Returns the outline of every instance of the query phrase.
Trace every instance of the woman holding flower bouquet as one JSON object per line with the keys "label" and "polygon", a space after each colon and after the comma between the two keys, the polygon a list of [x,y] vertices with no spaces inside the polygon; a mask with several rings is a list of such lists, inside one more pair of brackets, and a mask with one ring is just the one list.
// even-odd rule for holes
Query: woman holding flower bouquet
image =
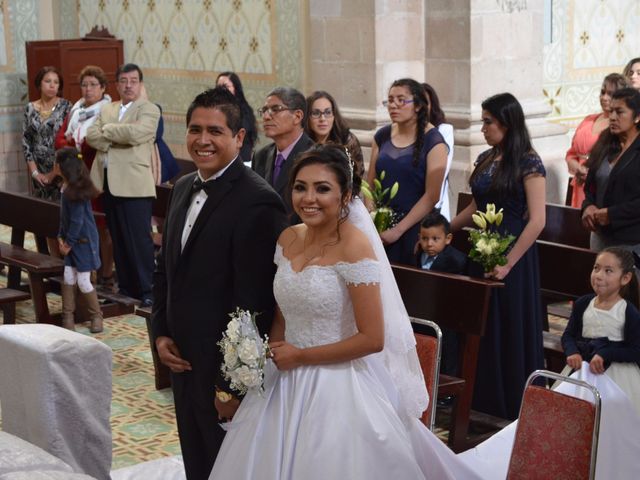
{"label": "woman holding flower bouquet", "polygon": [[456,216],[451,223],[453,231],[473,225],[472,217],[477,210],[489,213],[489,218],[496,221],[499,209],[503,209],[495,229],[502,236],[513,235],[516,239],[506,254],[503,265],[495,265],[487,275],[505,282],[504,288],[493,290],[487,329],[481,343],[474,396],[474,409],[507,419],[514,419],[518,416],[522,393],[526,379],[533,370],[543,367],[543,346],[542,339],[543,311],[540,296],[538,256],[535,241],[545,225],[545,169],[540,158],[532,147],[521,105],[512,94],[502,93],[489,98],[482,103],[482,132],[491,149],[481,153],[476,162],[470,181],[473,197],[471,204]]}
{"label": "woman holding flower bouquet", "polygon": [[380,180],[383,189],[391,189],[396,181],[399,185],[396,196],[390,200],[389,205],[394,212],[397,223],[379,234],[385,245],[389,261],[413,265],[415,260],[414,250],[418,236],[420,222],[439,202],[446,169],[448,148],[443,137],[438,130],[429,120],[429,105],[425,90],[421,84],[412,79],[405,78],[395,81],[390,87],[387,100],[382,103],[387,107],[392,124],[384,127],[377,131],[374,137],[368,174],[368,185],[374,185],[374,180]]}
{"label": "woman holding flower bouquet", "polygon": [[415,347],[415,339],[381,242],[366,208],[356,196],[360,181],[342,147],[320,144],[298,158],[291,171],[292,206],[304,223],[285,229],[276,245],[275,262],[278,268],[274,282],[274,293],[279,307],[271,331],[271,360],[265,366],[263,388],[248,391],[230,425],[209,479],[319,480],[330,479],[473,479],[478,477],[420,422],[419,418],[429,402]]}

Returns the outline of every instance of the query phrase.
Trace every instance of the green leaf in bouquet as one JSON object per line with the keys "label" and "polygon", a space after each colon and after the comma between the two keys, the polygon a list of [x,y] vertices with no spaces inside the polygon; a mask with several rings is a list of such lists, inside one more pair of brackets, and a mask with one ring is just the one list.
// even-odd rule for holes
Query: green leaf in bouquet
{"label": "green leaf in bouquet", "polygon": [[380,181],[376,178],[374,178],[374,186],[377,191],[381,191],[382,189],[382,185]]}
{"label": "green leaf in bouquet", "polygon": [[379,178],[380,176],[380,180],[384,180],[385,176],[386,176],[386,172],[384,170],[380,173]]}

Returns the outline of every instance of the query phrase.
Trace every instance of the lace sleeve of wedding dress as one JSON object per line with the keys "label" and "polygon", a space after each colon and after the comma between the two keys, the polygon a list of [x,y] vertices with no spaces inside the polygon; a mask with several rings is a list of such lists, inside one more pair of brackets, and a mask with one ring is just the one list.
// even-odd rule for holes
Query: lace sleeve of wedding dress
{"label": "lace sleeve of wedding dress", "polygon": [[370,241],[379,263],[381,296],[385,330],[385,347],[380,354],[388,371],[395,384],[401,398],[401,405],[405,414],[418,419],[427,408],[429,400],[424,379],[417,354],[415,339],[408,314],[404,305],[385,251],[377,231],[366,208],[360,199],[356,197],[350,203],[349,221],[364,233]]}

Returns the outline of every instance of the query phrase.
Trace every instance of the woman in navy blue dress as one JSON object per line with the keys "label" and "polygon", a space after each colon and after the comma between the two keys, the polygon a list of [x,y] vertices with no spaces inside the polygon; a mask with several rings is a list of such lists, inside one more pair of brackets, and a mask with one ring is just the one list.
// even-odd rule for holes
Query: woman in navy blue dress
{"label": "woman in navy blue dress", "polygon": [[421,84],[411,79],[401,79],[394,82],[389,90],[388,99],[382,103],[387,106],[392,123],[377,131],[374,137],[367,180],[371,186],[375,177],[384,171],[386,176],[382,181],[383,188],[391,187],[396,181],[400,184],[398,193],[389,205],[399,216],[398,224],[380,234],[390,261],[414,266],[415,259],[414,249],[417,242],[420,222],[435,206],[439,199],[446,169],[448,148],[439,130],[429,122],[428,103],[425,92]]}
{"label": "woman in navy blue dress", "polygon": [[482,132],[491,149],[480,154],[470,180],[474,201],[452,220],[452,230],[474,225],[470,216],[477,210],[485,211],[488,203],[494,203],[497,209],[504,208],[504,219],[499,228],[502,233],[515,235],[516,239],[507,255],[507,265],[497,266],[488,276],[505,282],[504,288],[493,290],[487,329],[481,341],[473,403],[474,409],[506,419],[517,419],[525,382],[530,372],[543,367],[542,327],[544,315],[540,298],[539,265],[535,241],[545,225],[545,170],[541,160],[532,147],[521,106],[515,97],[507,92],[489,98],[482,103]]}

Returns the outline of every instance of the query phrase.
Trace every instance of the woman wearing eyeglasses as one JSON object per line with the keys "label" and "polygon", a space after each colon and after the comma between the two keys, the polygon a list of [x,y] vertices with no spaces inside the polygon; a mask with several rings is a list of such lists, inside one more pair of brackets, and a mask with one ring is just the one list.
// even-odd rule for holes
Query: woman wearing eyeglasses
{"label": "woman wearing eyeglasses", "polygon": [[434,209],[439,200],[446,170],[448,149],[444,139],[436,127],[429,122],[429,110],[425,90],[421,84],[412,79],[405,78],[395,81],[390,87],[387,100],[382,103],[387,107],[392,124],[384,127],[377,131],[374,137],[367,180],[369,184],[384,171],[386,176],[381,181],[383,188],[390,188],[397,181],[399,185],[398,194],[390,201],[390,206],[398,216],[398,221],[394,226],[380,234],[388,255],[389,261],[410,265],[414,264],[414,248],[418,238],[419,224],[423,217]]}
{"label": "woman wearing eyeglasses", "polygon": [[341,115],[335,99],[326,91],[316,91],[306,98],[308,115],[305,125],[305,131],[310,138],[318,144],[322,144],[331,143],[344,146],[352,160],[359,176],[363,176],[364,172],[364,165],[363,156],[360,144],[356,136],[352,134],[346,122]]}
{"label": "woman wearing eyeglasses", "polygon": [[[86,166],[90,170],[96,155],[96,150],[84,140],[88,129],[96,120],[102,107],[111,102],[111,97],[106,93],[107,79],[104,70],[98,66],[88,65],[80,71],[79,79],[82,97],[73,105],[57,134],[55,140],[55,146],[56,150],[67,147],[76,147],[81,153]],[[97,225],[100,239],[101,269],[101,276],[98,280],[100,284],[109,289],[115,289],[113,274],[113,255],[111,238],[104,219],[97,219]],[[104,212],[102,205],[102,196],[92,200],[92,207],[94,211]]]}

